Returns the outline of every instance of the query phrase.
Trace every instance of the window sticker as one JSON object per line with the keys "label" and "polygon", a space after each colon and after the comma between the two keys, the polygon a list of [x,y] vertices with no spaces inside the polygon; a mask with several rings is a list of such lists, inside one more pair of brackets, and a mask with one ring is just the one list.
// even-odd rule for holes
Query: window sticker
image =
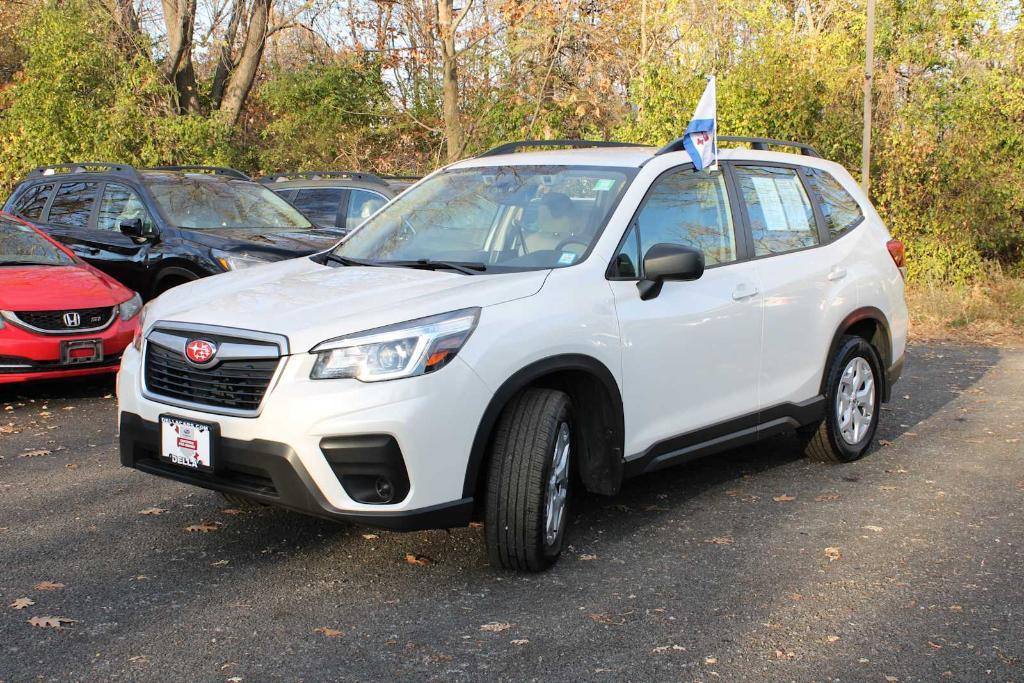
{"label": "window sticker", "polygon": [[751,180],[764,218],[764,230],[785,232],[794,231],[806,232],[812,229],[807,216],[803,198],[792,180],[758,176],[752,176]]}
{"label": "window sticker", "polygon": [[595,181],[593,188],[596,191],[606,191],[611,190],[614,186],[614,180],[609,178],[603,178]]}
{"label": "window sticker", "polygon": [[576,254],[572,252],[563,252],[560,256],[558,260],[558,265],[571,265],[576,259]]}

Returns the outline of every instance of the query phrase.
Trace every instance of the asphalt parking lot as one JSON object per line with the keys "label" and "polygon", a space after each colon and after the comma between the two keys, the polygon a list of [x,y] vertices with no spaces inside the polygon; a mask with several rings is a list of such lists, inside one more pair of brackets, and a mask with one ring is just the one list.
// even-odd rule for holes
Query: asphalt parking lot
{"label": "asphalt parking lot", "polygon": [[[437,680],[950,681],[1024,681],[1024,440],[1024,351],[978,347],[914,346],[893,402],[886,406],[876,450],[860,462],[843,466],[814,465],[800,458],[789,436],[630,482],[617,498],[585,498],[575,507],[569,550],[554,569],[538,576],[493,571],[485,562],[480,528],[401,534],[350,527],[270,509],[238,513],[213,494],[118,467],[112,381],[55,383],[0,392],[0,681],[232,681]],[[28,620],[42,616],[68,618],[61,629],[32,626]],[[35,602],[21,609],[10,607],[23,597]]]}

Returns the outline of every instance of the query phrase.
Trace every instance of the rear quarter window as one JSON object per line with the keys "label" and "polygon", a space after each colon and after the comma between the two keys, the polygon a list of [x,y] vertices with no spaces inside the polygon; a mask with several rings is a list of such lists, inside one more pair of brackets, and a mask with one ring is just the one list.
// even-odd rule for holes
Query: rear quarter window
{"label": "rear quarter window", "polygon": [[820,169],[811,169],[810,180],[826,222],[832,240],[841,236],[856,226],[863,220],[864,216],[858,203],[831,174]]}
{"label": "rear quarter window", "polygon": [[13,212],[27,219],[34,220],[39,220],[55,185],[49,184],[38,184],[28,188],[17,198],[12,208]]}

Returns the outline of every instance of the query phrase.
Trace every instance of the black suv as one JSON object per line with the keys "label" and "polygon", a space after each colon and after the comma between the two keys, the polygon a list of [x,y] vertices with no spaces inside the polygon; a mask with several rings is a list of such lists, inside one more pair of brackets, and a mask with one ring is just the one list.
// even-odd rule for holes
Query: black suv
{"label": "black suv", "polygon": [[317,226],[350,231],[419,178],[410,176],[396,176],[382,177],[367,173],[344,171],[306,171],[270,175],[259,178],[259,182],[265,184],[290,202]]}
{"label": "black suv", "polygon": [[266,262],[306,255],[325,249],[342,239],[343,231],[316,227],[284,199],[235,169],[197,166],[180,166],[137,169],[127,165],[89,162],[36,168],[16,187],[3,209],[34,223],[92,264],[149,299],[182,282]]}

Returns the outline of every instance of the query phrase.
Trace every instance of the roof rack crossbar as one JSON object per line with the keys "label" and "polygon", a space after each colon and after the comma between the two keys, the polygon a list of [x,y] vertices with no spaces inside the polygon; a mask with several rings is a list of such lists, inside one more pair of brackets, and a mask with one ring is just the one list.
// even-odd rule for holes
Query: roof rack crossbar
{"label": "roof rack crossbar", "polygon": [[227,167],[196,165],[167,165],[161,166],[150,167],[144,170],[163,171],[186,172],[198,172],[209,173],[213,175],[220,175],[237,179],[246,180],[252,180],[249,176],[239,170]]}
{"label": "roof rack crossbar", "polygon": [[373,174],[353,171],[301,171],[299,172],[285,172],[272,174],[260,177],[258,181],[262,183],[269,184],[294,180],[345,179],[350,179],[379,184],[386,185],[385,179]]}
{"label": "roof rack crossbar", "polygon": [[555,140],[525,140],[506,143],[479,154],[477,158],[481,158],[512,153],[523,149],[535,147],[559,147],[582,148],[609,147],[633,147],[644,146],[634,143],[611,141],[582,140],[577,139],[559,139]]}
{"label": "roof rack crossbar", "polygon": [[[803,143],[760,137],[732,136],[718,136],[718,142],[744,143],[750,145],[753,150],[768,151],[769,146],[787,147],[798,150],[801,155],[818,158],[822,157],[814,147]],[[665,145],[656,152],[656,156],[667,153],[684,150],[685,135]]]}
{"label": "roof rack crossbar", "polygon": [[71,174],[93,172],[103,172],[129,176],[137,176],[137,171],[132,165],[109,162],[98,162],[88,161],[86,162],[71,162],[40,166],[34,169],[29,173],[29,177],[48,176],[62,174]]}

